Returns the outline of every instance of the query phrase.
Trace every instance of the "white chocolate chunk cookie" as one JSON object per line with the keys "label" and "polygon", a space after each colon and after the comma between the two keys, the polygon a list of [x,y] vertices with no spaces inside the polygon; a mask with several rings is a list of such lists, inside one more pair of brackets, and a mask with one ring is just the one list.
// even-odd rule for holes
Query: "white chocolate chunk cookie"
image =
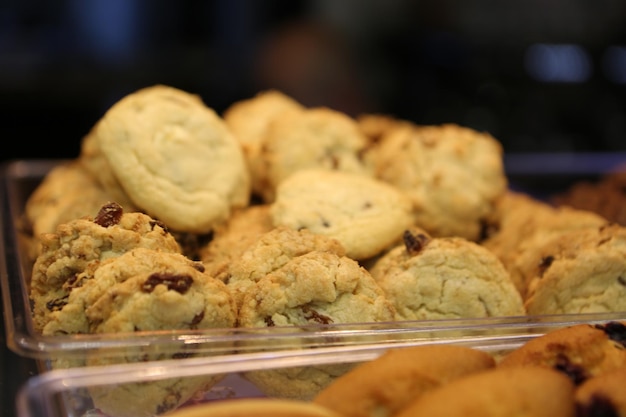
{"label": "white chocolate chunk cookie", "polygon": [[77,285],[77,277],[87,269],[94,270],[102,261],[119,256],[137,247],[142,247],[164,252],[180,253],[179,245],[174,238],[161,223],[142,213],[124,213],[121,207],[113,202],[104,206],[95,217],[78,219],[59,225],[55,233],[41,235],[42,249],[34,264],[30,286],[30,297],[33,302],[33,313],[34,327],[41,332],[57,311],[65,306],[72,287]]}
{"label": "white chocolate chunk cookie", "polygon": [[327,236],[337,239],[345,247],[347,256],[357,260],[369,258],[376,255],[400,238],[404,230],[412,224],[411,204],[406,195],[391,185],[367,176],[344,172],[320,170],[301,170],[282,182],[277,191],[276,199],[270,210],[274,224],[296,229],[308,229],[313,233]]}
{"label": "white chocolate chunk cookie", "polygon": [[505,175],[502,158],[503,150],[500,143],[490,135],[452,124],[437,126],[413,126],[409,124],[399,124],[368,150],[365,160],[374,167],[375,176],[394,185],[408,194],[413,202],[414,224],[436,237],[458,236],[474,241],[480,239],[483,221],[492,212],[494,202],[507,188],[507,179]]}
{"label": "white chocolate chunk cookie", "polygon": [[396,247],[381,257],[374,265],[370,271],[396,309],[396,320],[424,320],[458,318],[471,318],[509,316],[520,316],[525,314],[521,296],[514,286],[502,264],[491,252],[475,243],[459,237],[433,238],[424,233],[407,231],[404,238],[405,244]]}
{"label": "white chocolate chunk cookie", "polygon": [[225,221],[233,208],[247,206],[250,196],[250,179],[240,145],[222,119],[197,96],[169,87],[158,85],[127,95],[112,106],[92,130],[98,149],[106,159],[113,175],[125,192],[137,207],[151,216],[162,221],[173,230],[184,232],[202,233],[210,231],[217,223]]}
{"label": "white chocolate chunk cookie", "polygon": [[252,191],[257,194],[264,188],[261,179],[264,175],[260,158],[263,139],[271,122],[289,111],[303,111],[305,107],[290,97],[277,90],[265,90],[251,98],[238,101],[227,108],[223,115],[224,120],[242,146],[251,176],[251,182]]}
{"label": "white chocolate chunk cookie", "polygon": [[264,188],[261,192],[265,201],[269,203],[274,200],[276,187],[285,179],[295,172],[304,169],[320,169],[347,172],[370,176],[372,175],[361,160],[360,155],[367,143],[367,139],[354,119],[340,112],[322,107],[317,107],[299,111],[286,112],[270,124],[263,140],[261,156],[264,167],[262,171]]}
{"label": "white chocolate chunk cookie", "polygon": [[613,312],[626,311],[626,228],[617,224],[610,224],[597,228],[590,228],[563,234],[546,243],[536,252],[532,262],[526,305],[529,314],[559,314]]}

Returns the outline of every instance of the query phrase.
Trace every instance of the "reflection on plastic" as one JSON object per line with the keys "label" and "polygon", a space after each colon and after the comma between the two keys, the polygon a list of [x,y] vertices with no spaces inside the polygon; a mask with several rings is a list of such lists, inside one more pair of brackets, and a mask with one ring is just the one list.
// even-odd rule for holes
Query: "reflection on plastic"
{"label": "reflection on plastic", "polygon": [[580,45],[568,44],[549,44],[541,43],[531,45],[526,52],[525,57],[525,67],[531,77],[539,81],[545,82],[564,83],[579,83],[587,81],[590,77],[592,72],[592,63],[588,53]]}

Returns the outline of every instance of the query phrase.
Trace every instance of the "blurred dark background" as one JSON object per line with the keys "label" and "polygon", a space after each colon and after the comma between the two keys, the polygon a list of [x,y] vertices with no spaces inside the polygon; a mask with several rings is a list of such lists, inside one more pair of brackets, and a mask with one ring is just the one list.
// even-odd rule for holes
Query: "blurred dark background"
{"label": "blurred dark background", "polygon": [[622,0],[531,0],[522,2],[501,0],[443,0],[439,1],[377,0],[263,1],[241,0],[202,1],[134,0],[79,0],[33,1],[3,0],[0,4],[0,133],[3,159],[77,157],[81,138],[113,102],[134,90],[157,83],[168,84],[201,95],[207,105],[220,112],[236,100],[247,98],[266,88],[278,88],[306,105],[325,105],[352,115],[368,112],[387,113],[423,124],[453,122],[489,132],[502,142],[506,152],[609,152],[626,150],[626,3]]}

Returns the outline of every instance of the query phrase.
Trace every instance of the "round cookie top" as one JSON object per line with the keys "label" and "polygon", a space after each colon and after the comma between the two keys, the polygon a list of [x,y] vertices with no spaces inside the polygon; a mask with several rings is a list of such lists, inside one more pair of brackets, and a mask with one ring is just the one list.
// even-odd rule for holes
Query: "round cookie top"
{"label": "round cookie top", "polygon": [[540,417],[575,417],[574,396],[574,386],[568,378],[556,371],[539,367],[517,368],[501,368],[497,367],[456,379],[435,389],[426,392],[394,416],[401,417],[418,416],[441,417],[457,416],[472,417],[494,417],[517,416]]}
{"label": "round cookie top", "polygon": [[626,311],[626,227],[614,223],[598,227],[588,228],[563,234],[554,238],[538,248],[526,262],[529,280],[526,304],[528,314],[559,314],[613,312]]}
{"label": "round cookie top", "polygon": [[367,144],[367,140],[355,120],[343,113],[324,107],[316,107],[298,111],[286,112],[271,122],[263,139],[261,158],[264,167],[262,171],[264,187],[261,195],[267,203],[274,201],[276,189],[280,183],[295,172],[304,169],[320,169],[347,172],[372,176],[360,158],[360,154]]}
{"label": "round cookie top", "polygon": [[494,367],[496,362],[488,353],[467,347],[441,344],[443,345],[423,345],[404,348],[390,349],[374,360],[360,364],[334,381],[314,398],[314,402],[336,411],[346,417],[368,417],[376,415],[392,416],[420,395],[427,391],[457,378]]}
{"label": "round cookie top", "polygon": [[392,129],[367,151],[365,159],[373,167],[375,176],[405,191],[413,201],[414,223],[435,237],[459,236],[475,241],[480,238],[483,220],[492,212],[494,201],[508,188],[502,160],[503,149],[500,143],[490,135],[452,124],[436,126],[416,126],[406,123]]}
{"label": "round cookie top", "polygon": [[459,237],[435,238],[417,230],[405,231],[403,245],[399,245],[383,255],[370,269],[372,275],[383,289],[396,308],[396,320],[424,320],[450,318],[464,318],[520,316],[525,314],[522,299],[509,277],[508,273],[495,255],[478,244]]}
{"label": "round cookie top", "polygon": [[41,331],[49,319],[49,314],[65,306],[69,292],[66,286],[74,281],[79,274],[89,268],[94,268],[104,260],[119,256],[137,247],[142,247],[164,252],[180,253],[180,248],[174,237],[169,233],[163,224],[142,213],[124,213],[121,207],[113,202],[102,207],[95,217],[76,219],[58,226],[55,233],[41,235],[41,252],[34,263],[30,285],[30,296],[33,301],[33,315],[35,328]]}
{"label": "round cookie top", "polygon": [[551,331],[536,338],[528,341],[502,358],[498,366],[503,367],[538,366],[556,369],[567,375],[577,386],[588,379],[612,370],[626,366],[626,325],[622,322],[608,322],[604,324],[579,324]]}
{"label": "round cookie top", "polygon": [[308,229],[313,233],[327,236],[337,239],[346,248],[346,255],[356,260],[360,260],[373,257],[401,238],[403,231],[412,224],[411,203],[405,194],[391,185],[370,177],[346,172],[308,169],[296,172],[281,183],[277,190],[276,199],[271,207],[271,213],[274,224],[295,229]]}
{"label": "round cookie top", "polygon": [[215,224],[228,218],[233,207],[242,207],[248,205],[250,194],[250,179],[241,147],[222,119],[197,96],[171,87],[159,85],[142,89],[126,96],[113,105],[96,125],[92,133],[117,180],[133,202],[143,211],[167,224],[171,229],[184,232],[204,233],[210,231]]}

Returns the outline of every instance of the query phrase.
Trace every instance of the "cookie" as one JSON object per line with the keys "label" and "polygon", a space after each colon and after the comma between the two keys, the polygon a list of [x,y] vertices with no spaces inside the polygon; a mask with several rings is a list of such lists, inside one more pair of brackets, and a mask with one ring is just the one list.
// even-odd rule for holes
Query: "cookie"
{"label": "cookie", "polygon": [[157,85],[134,92],[124,97],[113,105],[96,124],[90,133],[111,171],[101,170],[98,178],[105,177],[103,184],[113,176],[130,200],[141,210],[164,223],[173,230],[184,232],[205,233],[229,217],[232,209],[248,206],[250,195],[250,179],[241,147],[223,120],[197,96],[172,87]]}
{"label": "cookie", "polygon": [[320,169],[347,172],[370,176],[370,172],[361,160],[360,155],[367,143],[367,138],[363,135],[354,119],[341,112],[339,112],[322,106],[301,111],[284,113],[269,125],[262,142],[262,151],[260,157],[263,165],[261,181],[264,185],[261,195],[266,203],[274,202],[276,189],[281,182],[295,172],[304,169]]}
{"label": "cookie", "polygon": [[[352,323],[392,321],[394,316],[393,307],[371,276],[355,260],[330,252],[313,251],[293,258],[281,267],[268,274],[246,289],[238,318],[240,327],[300,327]],[[267,395],[282,398],[309,400],[336,378],[352,368],[353,364],[340,364],[300,367],[246,372],[244,376]]]}
{"label": "cookie", "polygon": [[223,114],[223,119],[241,145],[251,176],[252,193],[259,194],[264,187],[260,180],[263,176],[260,156],[263,139],[270,123],[277,118],[281,117],[286,111],[303,111],[305,107],[292,98],[277,90],[272,89],[259,92],[253,97],[235,102],[228,107]]}
{"label": "cookie", "polygon": [[526,299],[529,280],[529,267],[533,264],[536,251],[544,244],[559,235],[573,231],[602,226],[608,221],[601,216],[589,211],[573,209],[569,207],[555,208],[544,202],[524,193],[508,191],[497,202],[495,212],[489,221],[491,229],[490,235],[479,243],[494,253],[503,263],[520,293]]}
{"label": "cookie", "polygon": [[305,229],[297,230],[279,226],[261,235],[241,253],[239,257],[232,262],[220,277],[226,282],[239,306],[242,302],[244,293],[252,286],[267,275],[281,268],[293,259],[313,251],[334,253],[339,256],[345,256],[345,249],[337,240],[321,235],[316,235]]}
{"label": "cookie", "polygon": [[626,366],[613,371],[609,371],[595,377],[588,379],[576,388],[575,398],[576,406],[579,416],[626,416],[626,396],[624,396],[624,387],[626,387]]}
{"label": "cookie", "polygon": [[614,312],[626,311],[626,227],[614,223],[597,228],[589,228],[560,235],[540,247],[527,261],[526,265],[528,280],[527,298],[525,303],[528,314],[534,315],[551,314],[568,314]]}
{"label": "cookie", "polygon": [[404,235],[404,244],[394,248],[377,260],[370,271],[389,299],[394,305],[396,312],[396,320],[426,320],[439,319],[520,316],[525,314],[522,298],[510,279],[509,275],[497,257],[487,249],[474,242],[458,237],[437,238],[414,230],[407,230]]}
{"label": "cookie", "polygon": [[274,224],[295,229],[308,229],[313,233],[328,236],[338,240],[345,247],[347,256],[357,260],[362,260],[375,256],[401,237],[404,230],[412,224],[411,203],[404,193],[388,184],[370,177],[351,173],[318,169],[298,171],[281,183],[277,190],[276,199],[271,206],[271,215]]}
{"label": "cookie", "polygon": [[453,345],[422,345],[413,347],[388,350],[376,359],[359,365],[349,372],[338,378],[314,398],[313,402],[335,411],[346,417],[392,416],[425,392],[440,386],[460,377],[495,367],[495,360],[487,353],[466,347]]}
{"label": "cookie", "polygon": [[528,341],[503,357],[497,366],[502,367],[539,366],[555,369],[567,375],[578,386],[586,380],[621,367],[626,366],[626,326],[621,322],[608,322],[604,324],[578,324],[551,331]]}
{"label": "cookie", "polygon": [[229,266],[237,262],[248,247],[254,243],[265,233],[274,229],[270,214],[270,205],[258,204],[234,211],[227,223],[215,229],[211,240],[199,250],[199,256],[209,274],[223,281],[229,280]]}
{"label": "cookie", "polygon": [[55,233],[41,235],[42,249],[34,264],[30,284],[29,295],[33,303],[33,320],[35,329],[41,332],[50,320],[50,316],[65,305],[69,294],[68,286],[74,285],[77,276],[87,269],[93,269],[105,259],[117,257],[137,247],[142,247],[165,252],[179,253],[180,249],[178,243],[162,224],[141,212],[125,213],[119,204],[111,203],[102,207],[95,217],[76,219],[58,226]]}
{"label": "cookie", "polygon": [[247,417],[251,416],[260,417],[341,417],[341,416],[319,405],[308,402],[282,399],[264,398],[244,398],[203,404],[182,408],[173,412],[168,413],[163,417]]}
{"label": "cookie", "polygon": [[574,396],[574,386],[568,378],[556,371],[538,367],[530,368],[495,368],[469,375],[452,381],[442,386],[425,393],[394,416],[401,417],[417,416],[442,417],[456,416],[473,417],[506,417],[510,416],[547,417],[575,417]]}
{"label": "cookie", "polygon": [[413,123],[409,121],[397,118],[389,114],[371,113],[365,113],[357,116],[356,120],[361,130],[369,140],[369,144],[375,144],[381,140],[398,126],[409,125],[413,125]]}
{"label": "cookie", "polygon": [[503,165],[503,152],[501,144],[489,134],[452,124],[436,126],[422,126],[402,125],[394,129],[375,145],[370,147],[365,156],[366,163],[372,166],[376,177],[401,189],[409,195],[413,204],[414,224],[436,237],[457,236],[476,241],[480,238],[484,220],[493,210],[494,202],[508,187]]}

